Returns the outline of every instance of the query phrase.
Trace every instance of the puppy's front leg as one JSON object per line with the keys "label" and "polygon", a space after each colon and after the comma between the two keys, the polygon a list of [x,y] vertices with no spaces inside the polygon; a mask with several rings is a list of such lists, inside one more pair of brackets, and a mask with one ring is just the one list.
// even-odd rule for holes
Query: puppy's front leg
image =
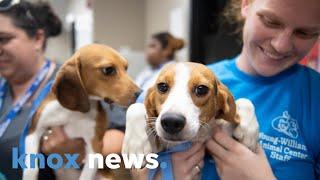
{"label": "puppy's front leg", "polygon": [[146,110],[144,104],[138,103],[137,103],[130,106],[127,111],[126,118],[126,131],[123,144],[122,153],[123,154],[147,154],[152,152],[152,148],[147,136],[146,128],[147,124],[146,123]]}
{"label": "puppy's front leg", "polygon": [[122,154],[142,154],[146,155],[147,154],[152,153],[152,146],[148,138],[148,135],[146,131],[147,124],[146,115],[146,109],[144,104],[140,103],[135,103],[128,108],[126,116],[126,130],[122,148]]}
{"label": "puppy's front leg", "polygon": [[258,141],[259,135],[259,125],[256,117],[255,112],[254,106],[250,100],[243,98],[236,100],[237,112],[240,118],[240,124],[235,128],[233,132],[233,136],[238,140],[245,145],[254,152],[257,150]]}
{"label": "puppy's front leg", "polygon": [[23,172],[23,180],[37,180],[38,178],[39,167],[38,166],[38,160],[36,157],[35,161],[34,168],[31,168],[30,159],[30,154],[37,154],[39,151],[40,142],[41,136],[44,132],[44,130],[38,129],[37,130],[27,136],[25,140],[25,152],[27,155],[25,159],[25,163],[27,167]]}

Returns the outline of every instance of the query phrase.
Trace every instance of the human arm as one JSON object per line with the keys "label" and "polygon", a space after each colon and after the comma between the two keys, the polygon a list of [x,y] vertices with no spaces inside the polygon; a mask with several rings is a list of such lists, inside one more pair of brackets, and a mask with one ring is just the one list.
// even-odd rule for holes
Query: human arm
{"label": "human arm", "polygon": [[103,139],[103,144],[102,153],[103,155],[107,155],[113,153],[121,154],[122,145],[124,137],[124,133],[122,131],[115,129],[110,129],[105,132]]}

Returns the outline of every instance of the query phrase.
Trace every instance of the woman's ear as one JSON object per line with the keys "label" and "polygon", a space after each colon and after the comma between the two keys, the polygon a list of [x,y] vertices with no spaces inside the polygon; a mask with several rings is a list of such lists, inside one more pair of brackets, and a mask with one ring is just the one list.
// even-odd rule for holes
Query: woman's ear
{"label": "woman's ear", "polygon": [[45,42],[46,37],[45,32],[43,29],[38,29],[36,32],[35,37],[34,35],[35,44],[35,48],[37,51],[42,50],[43,46]]}
{"label": "woman's ear", "polygon": [[242,0],[241,3],[241,16],[242,14],[243,18],[247,18],[247,17],[249,13],[250,5],[252,4],[252,0]]}

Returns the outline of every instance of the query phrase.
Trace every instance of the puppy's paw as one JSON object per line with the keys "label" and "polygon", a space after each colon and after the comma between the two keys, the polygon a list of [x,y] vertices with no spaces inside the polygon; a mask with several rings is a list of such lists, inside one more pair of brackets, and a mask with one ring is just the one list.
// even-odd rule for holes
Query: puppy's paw
{"label": "puppy's paw", "polygon": [[39,169],[24,169],[23,174],[23,175],[22,179],[25,180],[37,180],[38,178]]}
{"label": "puppy's paw", "polygon": [[135,103],[128,108],[126,116],[126,130],[123,144],[122,149],[122,154],[144,154],[144,155],[148,154],[152,152],[152,146],[150,142],[149,141],[148,136],[146,130],[146,110],[144,104],[139,103]]}
{"label": "puppy's paw", "polygon": [[241,98],[236,101],[237,111],[238,114],[240,119],[240,123],[235,129],[233,133],[233,136],[247,147],[254,152],[256,152],[258,146],[259,130],[259,125],[256,117],[255,112],[254,106],[251,101],[247,99]]}

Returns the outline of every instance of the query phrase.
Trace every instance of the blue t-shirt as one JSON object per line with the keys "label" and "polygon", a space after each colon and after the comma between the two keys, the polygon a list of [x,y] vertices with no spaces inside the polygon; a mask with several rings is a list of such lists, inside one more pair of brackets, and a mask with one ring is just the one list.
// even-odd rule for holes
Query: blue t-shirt
{"label": "blue t-shirt", "polygon": [[[252,76],[244,73],[237,68],[235,59],[227,60],[214,64],[208,66],[229,89],[236,99],[241,98],[248,98],[253,102],[260,127],[259,142],[265,151],[273,171],[277,179],[282,179],[299,180],[303,179],[312,180],[320,176],[320,79],[320,74],[306,67],[297,64],[275,76],[271,77]],[[202,179],[218,179],[213,160],[207,156]]]}

